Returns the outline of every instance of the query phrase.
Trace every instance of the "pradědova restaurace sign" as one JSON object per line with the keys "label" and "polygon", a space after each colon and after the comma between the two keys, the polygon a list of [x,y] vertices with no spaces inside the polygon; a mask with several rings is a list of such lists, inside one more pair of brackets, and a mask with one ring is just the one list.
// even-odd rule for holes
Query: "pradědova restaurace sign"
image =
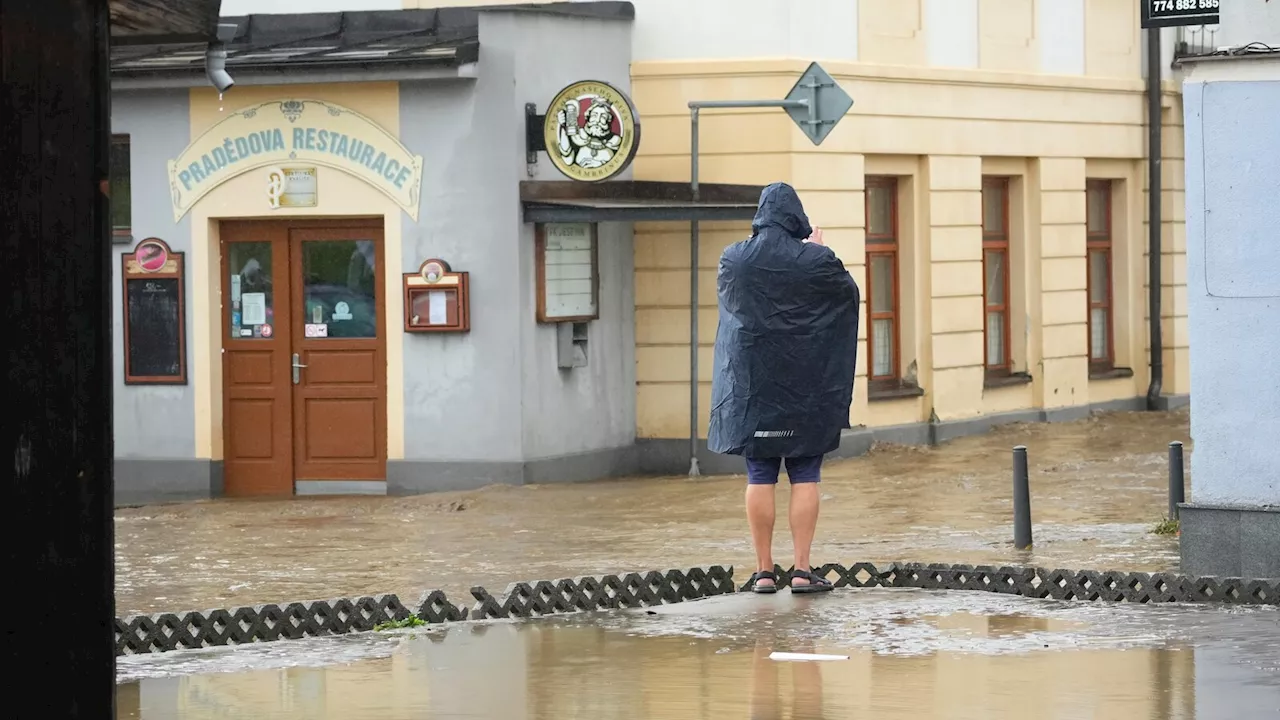
{"label": "prad\u011bdova restaurace sign", "polygon": [[268,102],[234,112],[199,136],[176,158],[168,163],[175,221],[180,220],[202,197],[228,180],[255,169],[289,163],[306,162],[343,171],[360,178],[390,198],[417,220],[424,158],[412,154],[394,136],[368,118],[349,108],[318,100],[288,99]]}

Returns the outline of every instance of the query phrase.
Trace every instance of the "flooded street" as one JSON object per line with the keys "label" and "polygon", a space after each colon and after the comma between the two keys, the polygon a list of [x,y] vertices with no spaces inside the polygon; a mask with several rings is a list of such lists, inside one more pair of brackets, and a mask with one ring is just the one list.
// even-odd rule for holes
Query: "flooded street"
{"label": "flooded street", "polygon": [[[521,487],[499,486],[476,491],[410,497],[301,499],[282,501],[216,501],[116,511],[117,615],[185,610],[394,592],[410,603],[424,590],[445,589],[453,601],[470,604],[469,587],[479,584],[497,592],[509,582],[627,571],[731,564],[741,569],[753,563],[742,506],[743,477],[669,477]],[[1177,570],[1177,540],[1148,532],[1167,512],[1166,445],[1175,439],[1189,444],[1186,410],[1172,413],[1121,413],[1070,423],[1008,426],[933,448],[876,447],[868,456],[830,463],[824,473],[822,514],[813,553],[815,562],[895,561],[1035,565],[1078,569]],[[1030,553],[1012,549],[1010,449],[1019,443],[1029,447],[1035,547]],[[790,541],[785,522],[786,487],[782,487],[775,555],[779,564],[790,564]]]}
{"label": "flooded street", "polygon": [[[494,621],[404,631],[121,658],[118,719],[307,718],[704,718],[805,719],[860,717],[978,719],[1025,718],[1262,719],[1280,716],[1280,607],[1154,606],[1033,600],[988,594],[897,590],[839,590],[825,597],[734,595],[652,609],[571,615],[524,622]],[[769,658],[774,651],[848,656],[843,660],[782,662]]]}

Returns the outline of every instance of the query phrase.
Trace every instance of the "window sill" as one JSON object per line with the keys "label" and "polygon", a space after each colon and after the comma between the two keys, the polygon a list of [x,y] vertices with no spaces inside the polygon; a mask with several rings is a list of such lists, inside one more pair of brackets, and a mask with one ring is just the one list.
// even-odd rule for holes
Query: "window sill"
{"label": "window sill", "polygon": [[1124,367],[1116,367],[1112,368],[1090,368],[1089,380],[1102,380],[1132,378],[1135,372],[1130,368]]}
{"label": "window sill", "polygon": [[1031,383],[1033,379],[1029,373],[1023,372],[1012,373],[986,376],[984,380],[984,389],[993,389],[1023,385]]}
{"label": "window sill", "polygon": [[117,229],[112,231],[111,238],[112,245],[128,245],[133,243],[133,237],[130,230],[123,230]]}
{"label": "window sill", "polygon": [[869,382],[868,389],[868,402],[874,402],[921,397],[925,394],[924,390],[913,383],[897,380],[886,381],[882,380]]}

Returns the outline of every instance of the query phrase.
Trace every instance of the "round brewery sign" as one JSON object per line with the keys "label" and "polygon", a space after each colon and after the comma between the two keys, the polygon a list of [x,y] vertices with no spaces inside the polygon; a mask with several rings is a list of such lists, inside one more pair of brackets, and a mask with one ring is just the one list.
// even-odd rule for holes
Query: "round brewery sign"
{"label": "round brewery sign", "polygon": [[168,258],[168,253],[164,246],[157,242],[149,240],[140,244],[135,251],[135,255],[138,266],[143,272],[150,273],[158,272],[164,268]]}
{"label": "round brewery sign", "polygon": [[595,81],[582,81],[566,87],[557,95],[548,108],[544,123],[544,136],[547,152],[553,164],[566,176],[577,181],[596,182],[608,179],[622,172],[630,163],[639,149],[640,125],[635,109],[625,94],[606,83]]}

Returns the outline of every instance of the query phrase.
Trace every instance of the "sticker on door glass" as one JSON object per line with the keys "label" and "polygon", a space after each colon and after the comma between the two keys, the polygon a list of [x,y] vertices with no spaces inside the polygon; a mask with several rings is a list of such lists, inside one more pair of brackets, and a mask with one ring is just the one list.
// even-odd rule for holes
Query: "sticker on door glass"
{"label": "sticker on door glass", "polygon": [[273,333],[272,325],[268,324],[263,324],[260,329],[261,337],[266,338],[271,338]]}
{"label": "sticker on door glass", "polygon": [[311,306],[311,324],[321,324],[324,322],[323,313],[323,306],[317,303]]}
{"label": "sticker on door glass", "polygon": [[328,328],[327,324],[317,323],[309,323],[305,325],[304,333],[306,338],[323,338],[328,337]]}
{"label": "sticker on door glass", "polygon": [[253,326],[265,324],[267,322],[266,313],[266,304],[265,293],[244,293],[241,298],[242,306],[242,324]]}
{"label": "sticker on door glass", "polygon": [[341,301],[335,304],[331,320],[336,321],[351,320],[353,316],[350,311],[348,303]]}
{"label": "sticker on door glass", "polygon": [[239,302],[241,298],[241,276],[237,274],[231,276],[231,286],[230,291],[232,302]]}
{"label": "sticker on door glass", "polygon": [[253,330],[250,328],[242,328],[240,331],[240,337],[253,337]]}

